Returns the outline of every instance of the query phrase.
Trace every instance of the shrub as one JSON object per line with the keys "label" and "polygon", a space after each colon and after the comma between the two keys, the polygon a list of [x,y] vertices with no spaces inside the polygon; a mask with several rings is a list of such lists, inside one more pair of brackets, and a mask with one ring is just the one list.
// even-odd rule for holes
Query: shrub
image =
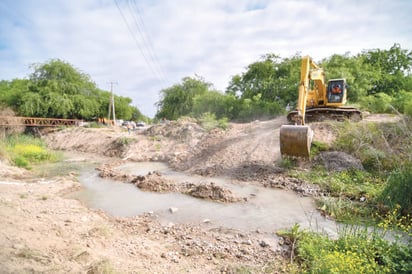
{"label": "shrub", "polygon": [[218,120],[216,119],[216,115],[213,113],[203,113],[201,117],[199,119],[201,126],[207,130],[211,130],[215,128],[219,128],[226,129],[228,125],[228,119],[226,118],[225,117]]}
{"label": "shrub", "polygon": [[335,148],[349,153],[360,159],[365,169],[372,172],[378,172],[391,170],[407,159],[410,155],[412,142],[411,131],[407,122],[402,120],[400,123],[359,123],[355,124],[347,123],[343,123],[334,125],[338,128],[338,136],[334,144]]}
{"label": "shrub", "polygon": [[311,153],[310,151],[311,157],[313,157],[319,154],[320,152],[329,150],[329,148],[328,144],[318,141],[313,141],[311,145]]}
{"label": "shrub", "polygon": [[15,165],[19,167],[30,168],[30,163],[37,163],[45,161],[54,161],[58,159],[58,154],[51,152],[47,150],[46,146],[41,139],[36,138],[32,136],[24,135],[18,136],[12,136],[5,139],[3,145],[7,154],[6,158],[10,159]]}
{"label": "shrub", "polygon": [[347,226],[339,231],[339,236],[336,240],[332,240],[325,235],[312,232],[303,232],[297,243],[297,255],[298,261],[305,272],[312,273],[410,273],[412,270],[412,246],[396,241],[390,242],[384,238],[386,230],[372,230],[365,227],[355,226]]}
{"label": "shrub", "polygon": [[404,167],[394,170],[388,178],[386,185],[380,196],[378,200],[390,209],[392,210],[398,205],[400,206],[402,215],[412,214],[412,195],[411,197],[412,189],[412,164],[410,163],[404,166]]}
{"label": "shrub", "polygon": [[392,101],[392,97],[384,93],[376,93],[378,94],[367,96],[368,97],[363,97],[360,102],[361,106],[366,109],[373,113],[387,113],[392,111],[391,105]]}

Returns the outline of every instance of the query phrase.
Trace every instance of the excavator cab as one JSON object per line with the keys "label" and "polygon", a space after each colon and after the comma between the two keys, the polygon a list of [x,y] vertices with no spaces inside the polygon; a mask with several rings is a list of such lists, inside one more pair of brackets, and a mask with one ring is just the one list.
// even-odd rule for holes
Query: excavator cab
{"label": "excavator cab", "polygon": [[347,88],[346,81],[343,79],[335,79],[333,80],[329,80],[327,90],[327,104],[325,105],[342,105],[346,103],[346,86]]}

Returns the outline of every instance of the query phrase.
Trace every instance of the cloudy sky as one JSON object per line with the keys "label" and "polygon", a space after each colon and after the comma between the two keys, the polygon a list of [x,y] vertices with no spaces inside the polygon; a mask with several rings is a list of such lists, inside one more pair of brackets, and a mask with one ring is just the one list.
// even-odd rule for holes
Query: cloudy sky
{"label": "cloudy sky", "polygon": [[1,0],[0,5],[0,81],[27,77],[31,73],[30,64],[43,63],[51,59],[60,59],[69,63],[82,72],[87,73],[100,89],[110,90],[109,82],[116,82],[114,93],[132,98],[133,104],[149,117],[153,117],[156,112],[155,104],[159,99],[160,90],[181,82],[183,77],[199,75],[219,90],[224,91],[232,76],[244,72],[247,65],[258,60],[263,54],[274,53],[284,57],[289,57],[297,53],[311,56],[318,61],[333,54],[356,54],[366,49],[388,49],[395,43],[399,43],[403,49],[412,49],[412,1],[407,0],[201,0],[28,0]]}

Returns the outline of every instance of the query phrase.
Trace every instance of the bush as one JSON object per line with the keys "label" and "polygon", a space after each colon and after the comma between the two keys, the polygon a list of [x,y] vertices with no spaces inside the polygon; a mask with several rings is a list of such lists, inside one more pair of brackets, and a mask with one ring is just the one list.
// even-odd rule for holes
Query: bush
{"label": "bush", "polygon": [[365,169],[371,172],[378,172],[391,170],[409,158],[412,139],[410,135],[410,130],[407,124],[402,121],[398,123],[359,123],[355,124],[351,123],[346,123],[336,124],[338,131],[338,137],[333,146],[338,150],[341,150],[353,155],[360,160]]}
{"label": "bush", "polygon": [[3,145],[6,149],[7,156],[4,158],[10,159],[15,165],[19,167],[30,168],[30,163],[37,163],[45,161],[54,161],[58,159],[58,154],[48,151],[45,144],[41,141],[43,140],[27,135],[22,135],[18,136],[12,136],[5,139]]}
{"label": "bush", "polygon": [[347,226],[339,232],[339,237],[335,240],[329,239],[326,235],[310,232],[303,232],[298,240],[297,245],[297,258],[303,270],[308,273],[410,273],[412,270],[412,246],[396,241],[390,242],[384,239],[385,229],[372,231],[366,227],[352,226]]}
{"label": "bush", "polygon": [[199,119],[201,126],[207,130],[211,130],[215,128],[219,128],[226,129],[228,125],[228,119],[226,118],[222,118],[218,120],[217,121],[216,117],[214,113],[204,113]]}
{"label": "bush", "polygon": [[360,100],[360,105],[365,109],[373,113],[387,113],[392,111],[391,105],[392,101],[392,97],[384,93],[377,93],[377,94],[364,97]]}
{"label": "bush", "polygon": [[389,177],[386,185],[379,198],[379,201],[383,203],[387,207],[392,210],[398,205],[400,206],[402,215],[412,214],[412,195],[411,197],[412,189],[412,164],[410,163],[399,169],[394,170]]}

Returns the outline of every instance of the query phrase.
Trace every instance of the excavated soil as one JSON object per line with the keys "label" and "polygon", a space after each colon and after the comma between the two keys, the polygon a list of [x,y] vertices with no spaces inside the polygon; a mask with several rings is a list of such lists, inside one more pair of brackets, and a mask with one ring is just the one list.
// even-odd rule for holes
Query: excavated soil
{"label": "excavated soil", "polygon": [[[125,218],[116,218],[90,208],[76,200],[65,198],[67,194],[81,188],[74,172],[64,177],[40,178],[33,172],[12,167],[3,159],[0,165],[0,174],[3,179],[0,183],[0,268],[2,273],[235,273],[248,271],[254,273],[286,273],[284,249],[273,236],[256,231],[250,232],[225,229],[208,230],[206,225],[174,224],[162,225],[151,214]],[[194,197],[223,203],[242,202],[244,197],[235,197],[230,190],[210,183],[199,184],[174,182],[155,172],[142,176],[135,176],[118,171],[115,166],[125,161],[163,161],[175,170],[205,176],[228,176],[240,184],[255,184],[263,186],[290,189],[303,195],[319,195],[319,190],[307,182],[286,176],[279,166],[280,159],[279,146],[279,127],[287,121],[284,117],[272,120],[230,125],[228,129],[207,131],[195,123],[185,121],[160,124],[128,134],[124,128],[75,128],[57,129],[41,136],[52,149],[84,153],[85,161],[100,163],[100,175],[126,183],[130,183],[145,191],[181,192]],[[315,139],[332,143],[334,136],[333,130],[322,123],[315,125]]]}

